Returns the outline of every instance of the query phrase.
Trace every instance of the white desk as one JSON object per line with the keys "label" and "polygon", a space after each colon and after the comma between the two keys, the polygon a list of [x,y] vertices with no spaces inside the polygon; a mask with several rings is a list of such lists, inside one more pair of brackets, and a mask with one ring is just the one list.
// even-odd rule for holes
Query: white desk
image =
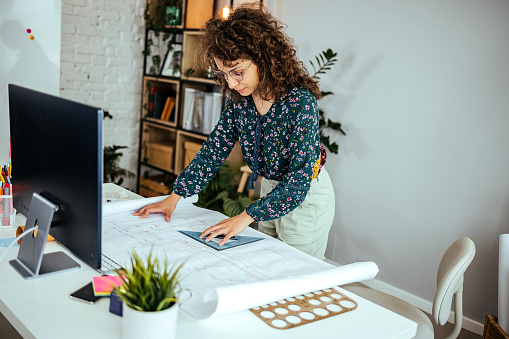
{"label": "white desk", "polygon": [[[121,338],[122,318],[109,313],[109,299],[101,299],[93,305],[71,300],[69,294],[91,281],[92,277],[98,275],[97,271],[93,270],[55,242],[49,242],[46,246],[46,252],[63,250],[82,265],[81,269],[32,280],[24,280],[7,262],[16,257],[19,247],[12,248],[0,266],[0,311],[24,338]],[[271,328],[247,310],[219,317],[202,320],[197,320],[183,311],[179,311],[177,333],[177,339],[225,339],[241,337],[243,339],[277,338],[305,339],[338,337],[343,338],[412,338],[416,332],[417,325],[413,322],[347,291],[341,291],[357,302],[358,306],[355,310],[291,329],[281,330]],[[15,228],[0,229],[0,238],[14,238]],[[117,186],[106,184],[103,191],[123,191]],[[136,198],[136,194],[130,194],[130,198]],[[6,249],[0,247],[0,253]]]}

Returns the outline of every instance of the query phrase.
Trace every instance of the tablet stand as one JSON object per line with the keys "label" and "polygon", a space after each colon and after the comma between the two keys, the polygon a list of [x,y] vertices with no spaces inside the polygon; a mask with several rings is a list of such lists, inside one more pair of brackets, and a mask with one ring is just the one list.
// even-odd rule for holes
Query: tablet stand
{"label": "tablet stand", "polygon": [[35,192],[32,197],[30,209],[25,228],[27,230],[38,225],[37,233],[33,232],[27,234],[21,242],[17,258],[9,262],[24,279],[32,279],[69,270],[79,269],[80,265],[62,251],[43,254],[54,213],[58,210],[59,207]]}

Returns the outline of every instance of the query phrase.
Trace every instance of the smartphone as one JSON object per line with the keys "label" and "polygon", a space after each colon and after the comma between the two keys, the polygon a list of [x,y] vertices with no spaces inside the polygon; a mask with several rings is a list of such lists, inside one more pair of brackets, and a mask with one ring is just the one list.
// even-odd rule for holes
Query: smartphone
{"label": "smartphone", "polygon": [[76,300],[92,304],[97,301],[100,297],[94,295],[94,292],[92,282],[90,282],[90,283],[77,290],[70,294],[70,298]]}

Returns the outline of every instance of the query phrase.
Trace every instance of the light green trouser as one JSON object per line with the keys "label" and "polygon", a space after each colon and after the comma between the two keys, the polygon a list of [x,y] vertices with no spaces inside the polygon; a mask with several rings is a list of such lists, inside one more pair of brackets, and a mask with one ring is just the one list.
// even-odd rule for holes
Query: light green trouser
{"label": "light green trouser", "polygon": [[[258,221],[258,230],[282,241],[310,255],[322,260],[326,249],[329,231],[333,221],[335,209],[335,199],[334,192],[330,178],[324,167],[322,168],[318,177],[312,180],[310,189],[304,201],[298,207],[288,214],[280,218],[268,221]],[[261,190],[260,193],[262,197],[270,193],[279,182],[262,178]]]}

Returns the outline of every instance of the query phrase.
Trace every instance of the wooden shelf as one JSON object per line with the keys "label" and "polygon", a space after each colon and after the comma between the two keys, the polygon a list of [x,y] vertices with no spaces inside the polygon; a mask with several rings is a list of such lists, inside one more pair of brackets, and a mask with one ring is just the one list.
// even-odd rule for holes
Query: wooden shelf
{"label": "wooden shelf", "polygon": [[[195,61],[195,51],[197,50],[200,36],[202,33],[198,31],[184,31],[183,36],[183,46],[182,69],[182,79],[185,79],[213,84],[215,84],[214,79],[209,79],[205,77],[205,70],[197,65]],[[187,75],[190,69],[194,69],[193,73],[189,76],[185,76]]]}
{"label": "wooden shelf", "polygon": [[[142,114],[142,118],[148,119],[159,122],[166,125],[175,127],[177,124],[179,108],[180,92],[180,82],[175,80],[166,79],[149,76],[145,76],[143,80]],[[170,96],[174,101],[174,105],[169,120],[161,119],[161,114],[166,102],[166,96]],[[162,101],[157,98],[158,91],[161,94]]]}
{"label": "wooden shelf", "polygon": [[[193,133],[179,130],[177,133],[176,151],[175,158],[175,173],[179,173],[190,163],[186,159],[186,143],[192,142],[201,145],[208,137],[196,135],[197,134]],[[234,147],[232,151],[226,161],[228,161],[231,168],[235,169],[239,169],[244,162],[243,156],[238,141]],[[190,155],[191,155],[188,150],[187,158],[189,159]],[[236,177],[240,178],[240,173]]]}
{"label": "wooden shelf", "polygon": [[186,152],[184,147],[186,142],[191,142],[202,145],[207,138],[204,136],[197,135],[197,134],[181,130],[177,132],[176,148],[175,159],[175,172],[180,173],[188,164],[185,160],[186,156]]}
{"label": "wooden shelf", "polygon": [[[148,122],[144,122],[143,125],[142,135],[140,145],[141,150],[140,161],[141,162],[171,173],[174,173],[175,156],[175,144],[177,132],[174,128],[159,125]],[[166,150],[162,147],[166,145]]]}
{"label": "wooden shelf", "polygon": [[[222,102],[221,96],[216,93],[222,91],[213,79],[206,78],[206,72],[195,65],[195,55],[198,45],[201,32],[199,30],[207,20],[213,16],[214,7],[220,3],[213,0],[182,0],[182,24],[176,27],[181,38],[177,43],[182,44],[181,65],[180,77],[144,75],[142,84],[143,88],[142,107],[140,114],[140,134],[138,176],[138,191],[145,196],[168,194],[167,190],[175,178],[185,167],[208,136],[204,131],[209,131],[217,121],[216,116],[218,102]],[[208,119],[203,127],[193,130],[186,130],[183,126],[183,110],[186,98],[185,93],[186,89],[192,89],[203,92],[202,97],[213,98],[216,105],[212,115],[208,112]],[[175,103],[173,114],[168,121],[149,114],[152,87],[157,88],[161,87],[172,92]],[[237,144],[228,160],[233,168],[240,168],[243,162],[242,154]],[[162,0],[148,0],[150,16],[155,17],[156,9],[160,4]],[[153,158],[154,152],[160,152],[163,162]],[[185,76],[188,69],[195,69],[191,76]],[[167,25],[167,31],[171,32],[176,29]],[[146,34],[152,36],[153,32],[147,31]],[[146,57],[145,68],[150,57]],[[212,96],[210,92],[217,92]],[[165,55],[160,55],[163,60]]]}
{"label": "wooden shelf", "polygon": [[214,0],[187,0],[187,11],[185,23],[185,27],[189,29],[199,29],[213,16],[214,8]]}
{"label": "wooden shelf", "polygon": [[[152,19],[153,20],[164,20],[164,19],[161,15],[157,14],[158,5],[159,6],[160,6],[162,2],[161,0],[148,0],[149,10],[149,15]],[[174,27],[183,29],[184,25],[184,19],[186,16],[186,6],[183,4],[180,8],[181,13],[180,18],[181,16],[181,21],[179,25],[171,26],[166,24],[165,26],[168,28]]]}
{"label": "wooden shelf", "polygon": [[209,79],[205,78],[195,77],[191,76],[191,77],[182,76],[182,79],[190,81],[204,83],[214,85],[218,84],[212,79]]}
{"label": "wooden shelf", "polygon": [[151,118],[143,118],[148,122],[150,122],[155,123],[160,125],[164,125],[170,127],[175,127],[176,125],[176,123],[174,122],[167,121],[159,119]]}
{"label": "wooden shelf", "polygon": [[139,192],[141,196],[148,197],[153,197],[163,195],[167,195],[171,193],[171,189],[170,188],[173,181],[173,176],[161,173],[153,173],[153,174],[140,178],[140,188]]}

